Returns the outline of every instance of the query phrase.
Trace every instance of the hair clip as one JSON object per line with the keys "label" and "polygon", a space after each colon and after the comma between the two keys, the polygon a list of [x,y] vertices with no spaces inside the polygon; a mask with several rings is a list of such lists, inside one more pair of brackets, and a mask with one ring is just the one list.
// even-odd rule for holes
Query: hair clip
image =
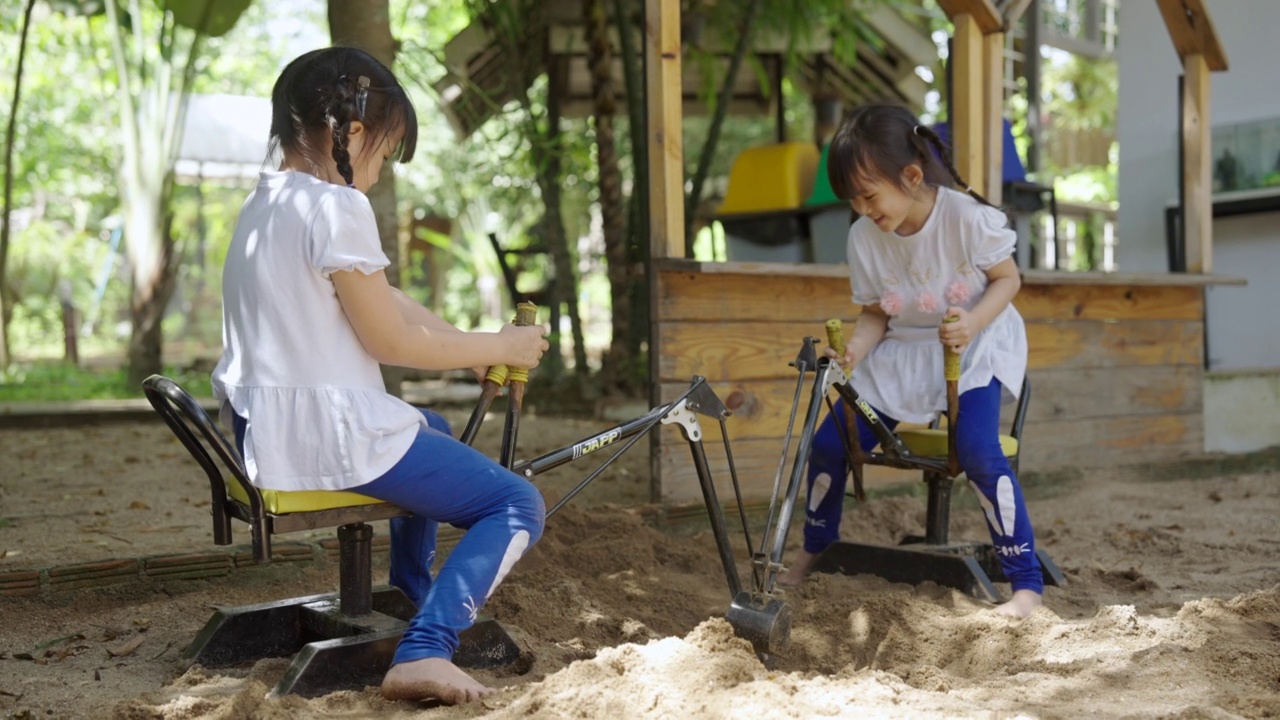
{"label": "hair clip", "polygon": [[357,117],[363,121],[367,104],[368,93],[370,85],[370,79],[366,76],[360,75],[357,79],[356,107],[357,113]]}

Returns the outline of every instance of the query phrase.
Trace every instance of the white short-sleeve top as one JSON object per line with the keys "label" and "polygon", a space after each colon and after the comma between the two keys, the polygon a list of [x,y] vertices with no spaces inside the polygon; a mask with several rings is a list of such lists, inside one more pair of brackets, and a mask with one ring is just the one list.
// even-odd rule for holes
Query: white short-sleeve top
{"label": "white short-sleeve top", "polygon": [[[927,424],[946,408],[943,349],[937,333],[947,307],[974,308],[989,283],[985,271],[1012,255],[1016,238],[1001,210],[981,204],[967,194],[943,187],[938,189],[934,208],[920,230],[906,237],[881,230],[865,216],[851,226],[847,242],[853,303],[863,305],[877,303],[890,316],[884,339],[855,368],[851,377],[854,389],[871,405],[899,421]],[[1011,303],[981,332],[964,352],[959,393],[988,385],[994,377],[1003,385],[1005,402],[1015,399],[1020,392],[1027,365],[1027,342],[1023,320]]]}
{"label": "white short-sleeve top", "polygon": [[243,458],[251,481],[260,488],[283,490],[339,490],[366,483],[384,474],[404,456],[425,421],[416,409],[386,392],[378,362],[366,352],[341,308],[330,274],[343,269],[372,274],[390,265],[380,245],[374,214],[366,196],[357,190],[329,183],[305,172],[264,172],[243,206],[225,262],[223,280],[223,353],[212,375],[214,396],[222,402],[224,424],[230,411],[247,419]]}

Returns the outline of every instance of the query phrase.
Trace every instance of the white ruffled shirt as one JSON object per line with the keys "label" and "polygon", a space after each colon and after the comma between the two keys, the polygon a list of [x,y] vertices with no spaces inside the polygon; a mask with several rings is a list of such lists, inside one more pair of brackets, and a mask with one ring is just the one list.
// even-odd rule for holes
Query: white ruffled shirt
{"label": "white ruffled shirt", "polygon": [[345,490],[378,478],[403,458],[425,420],[418,410],[386,392],[378,362],[366,352],[341,308],[330,274],[343,269],[371,274],[391,264],[381,248],[375,218],[367,197],[357,190],[332,184],[300,171],[264,172],[243,206],[226,259],[223,278],[223,353],[212,377],[215,398],[222,400],[222,420],[230,427],[229,411],[247,419],[243,458],[251,481],[260,488],[282,490]]}
{"label": "white ruffled shirt", "polygon": [[[948,306],[974,308],[989,283],[985,271],[1013,254],[1016,237],[1002,211],[979,203],[966,193],[939,187],[935,205],[921,230],[907,237],[881,231],[870,218],[862,217],[851,226],[847,242],[853,303],[863,305],[878,303],[890,317],[883,340],[854,369],[851,380],[857,393],[875,408],[905,423],[929,423],[946,407],[943,349],[937,331]],[[1024,322],[1012,303],[980,332],[963,354],[959,393],[987,386],[994,377],[1004,386],[1004,402],[1013,401],[1020,392],[1027,365],[1027,343]]]}

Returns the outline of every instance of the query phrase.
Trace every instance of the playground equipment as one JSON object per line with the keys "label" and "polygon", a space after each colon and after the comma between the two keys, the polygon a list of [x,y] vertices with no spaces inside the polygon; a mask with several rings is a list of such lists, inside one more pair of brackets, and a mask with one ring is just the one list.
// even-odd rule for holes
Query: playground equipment
{"label": "playground equipment", "polygon": [[[818,408],[824,403],[832,410],[831,389],[873,430],[879,440],[879,452],[862,453],[856,433],[848,430],[841,437],[849,454],[855,498],[865,499],[862,483],[863,466],[869,464],[921,471],[928,488],[925,536],[908,536],[896,547],[840,541],[832,545],[814,562],[814,572],[878,575],[894,582],[917,583],[929,581],[962,590],[977,597],[995,602],[1001,598],[992,583],[1006,580],[990,543],[949,541],[951,486],[961,472],[957,458],[954,420],[958,415],[958,383],[960,376],[960,355],[946,349],[944,368],[947,391],[947,429],[935,427],[890,431],[880,420],[870,405],[859,397],[839,363],[817,352],[817,338],[806,337],[794,365],[800,373],[791,415],[794,420],[808,370],[814,370],[812,391],[797,450],[788,501],[794,503],[817,424]],[[1001,435],[1000,444],[1016,472],[1023,424],[1030,395],[1029,383],[1024,382],[1010,435]],[[1046,552],[1036,548],[1046,585],[1064,586],[1064,576]],[[827,321],[828,345],[842,358],[845,348],[841,321]],[[788,425],[786,442],[789,447],[794,425]]]}
{"label": "playground equipment", "polygon": [[[310,696],[379,684],[390,665],[397,643],[417,609],[398,588],[372,586],[372,521],[408,514],[399,507],[349,491],[263,491],[251,485],[241,456],[198,403],[174,381],[155,374],[143,382],[147,399],[209,477],[215,545],[232,544],[232,519],[249,524],[255,563],[271,561],[273,535],[304,529],[338,527],[340,580],[338,592],[217,610],[184,653],[184,660],[210,667],[235,665],[265,657],[295,657],[274,693]],[[751,541],[724,422],[730,413],[701,376],[695,376],[679,397],[634,419],[529,460],[513,461],[527,370],[509,369],[488,375],[480,399],[462,436],[473,440],[498,389],[506,382],[510,392],[501,450],[502,464],[528,479],[614,445],[618,449],[547,512],[552,517],[640,439],[659,424],[677,425],[688,443],[729,589],[728,621],[764,660],[784,650],[790,638],[791,611],[773,589],[780,543],[765,575],[756,570],[749,584],[742,582],[704,450],[700,417],[720,422],[744,535]],[[481,616],[462,636],[453,662],[463,667],[494,667],[512,664],[520,658],[520,648],[494,619]],[[767,523],[784,537],[789,519],[789,513]],[[536,309],[521,307],[516,321],[531,324]]]}

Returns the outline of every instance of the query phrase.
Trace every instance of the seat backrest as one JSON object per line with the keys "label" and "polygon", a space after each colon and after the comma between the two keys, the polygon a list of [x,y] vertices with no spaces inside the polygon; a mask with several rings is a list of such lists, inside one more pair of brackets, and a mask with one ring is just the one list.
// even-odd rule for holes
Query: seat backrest
{"label": "seat backrest", "polygon": [[[161,375],[152,375],[143,382],[144,393],[152,406],[207,475],[210,485],[214,526],[214,542],[219,545],[231,545],[231,516],[224,471],[244,487],[251,502],[251,511],[254,518],[265,517],[260,492],[249,482],[242,458],[198,402],[177,383]],[[254,539],[257,546],[259,528],[254,526]]]}
{"label": "seat backrest", "polygon": [[[1002,118],[1002,182],[1024,182],[1027,178],[1026,170],[1018,151],[1010,120]],[[933,130],[954,154],[954,147],[951,143],[949,121],[941,121],[933,126]]]}

